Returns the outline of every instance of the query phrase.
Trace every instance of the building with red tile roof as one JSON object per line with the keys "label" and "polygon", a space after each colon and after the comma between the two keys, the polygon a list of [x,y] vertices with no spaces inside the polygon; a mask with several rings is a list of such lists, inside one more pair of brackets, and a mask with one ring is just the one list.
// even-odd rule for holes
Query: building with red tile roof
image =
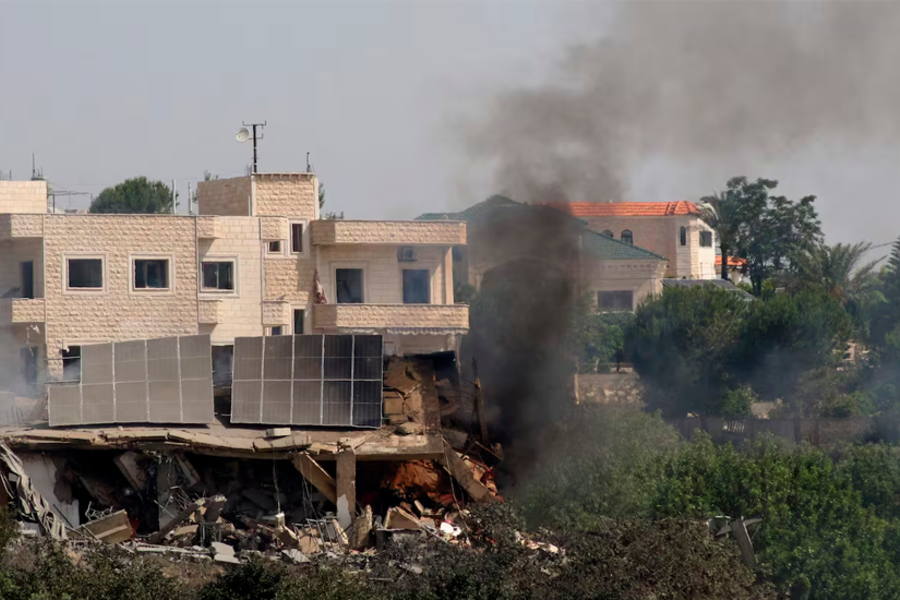
{"label": "building with red tile roof", "polygon": [[618,202],[596,203],[592,202],[552,203],[546,204],[573,216],[587,223],[589,229],[616,239],[643,247],[657,254],[667,257],[669,261],[666,276],[670,278],[705,279],[715,279],[717,275],[715,264],[715,234],[700,217],[699,207],[693,202],[680,200],[667,202]]}

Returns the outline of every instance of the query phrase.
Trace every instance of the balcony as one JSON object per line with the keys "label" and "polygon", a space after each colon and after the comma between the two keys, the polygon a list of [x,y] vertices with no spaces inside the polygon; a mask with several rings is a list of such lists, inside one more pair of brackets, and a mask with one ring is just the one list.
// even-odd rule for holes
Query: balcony
{"label": "balcony", "polygon": [[213,216],[199,216],[196,221],[197,225],[197,235],[198,239],[219,239],[224,237],[224,233],[222,230],[222,225],[220,220]]}
{"label": "balcony", "polygon": [[320,304],[313,307],[313,324],[315,328],[348,332],[378,329],[397,334],[410,333],[432,333],[436,334],[467,333],[469,326],[469,318],[468,305],[409,304]]}
{"label": "balcony", "polygon": [[449,246],[466,244],[466,226],[465,222],[447,221],[361,221],[339,220],[321,220],[310,223],[312,244],[316,245],[337,244],[379,244],[402,245],[426,245]]}
{"label": "balcony", "polygon": [[0,216],[0,241],[5,241],[14,239],[35,238],[39,238],[43,236],[43,215],[33,214],[6,214]]}
{"label": "balcony", "polygon": [[0,326],[17,324],[36,323],[45,323],[45,299],[4,299],[0,301]]}
{"label": "balcony", "polygon": [[290,311],[290,304],[282,301],[262,301],[262,310],[263,326],[269,327],[278,326],[285,326],[292,322]]}

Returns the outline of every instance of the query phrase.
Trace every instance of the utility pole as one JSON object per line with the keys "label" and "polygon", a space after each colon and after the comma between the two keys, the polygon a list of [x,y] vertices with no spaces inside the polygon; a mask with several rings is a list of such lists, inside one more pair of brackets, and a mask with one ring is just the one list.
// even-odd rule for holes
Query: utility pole
{"label": "utility pole", "polygon": [[193,199],[192,184],[190,181],[188,184],[188,202],[189,214],[193,216]]}
{"label": "utility pole", "polygon": [[253,144],[253,154],[252,173],[255,174],[258,172],[257,144],[257,140],[265,139],[261,132],[258,135],[257,128],[261,129],[267,125],[266,121],[260,123],[249,123],[242,122],[243,126],[251,128],[251,132]]}

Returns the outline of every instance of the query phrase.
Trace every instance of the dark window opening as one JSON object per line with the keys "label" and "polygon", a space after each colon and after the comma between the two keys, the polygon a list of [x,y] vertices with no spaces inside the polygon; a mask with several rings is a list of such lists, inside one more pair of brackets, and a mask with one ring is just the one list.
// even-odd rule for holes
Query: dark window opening
{"label": "dark window opening", "polygon": [[614,233],[610,230],[605,230],[602,232],[602,236],[603,235],[610,238],[614,238]]}
{"label": "dark window opening", "polygon": [[623,230],[621,234],[621,241],[629,244],[633,244],[633,235],[631,231],[629,230]]}
{"label": "dark window opening", "polygon": [[598,304],[600,309],[606,311],[633,311],[633,291],[628,291],[600,291],[598,294]]}
{"label": "dark window opening", "polygon": [[169,271],[169,264],[168,260],[153,259],[153,260],[138,259],[134,261],[134,287],[137,289],[168,289]]}
{"label": "dark window opening", "polygon": [[305,310],[299,309],[295,309],[293,312],[293,331],[294,335],[303,335],[304,333]]}
{"label": "dark window opening", "polygon": [[403,300],[404,304],[426,304],[430,303],[430,270],[415,270],[407,269],[403,271]]}
{"label": "dark window opening", "polygon": [[268,252],[276,254],[281,252],[281,241],[269,241],[268,244]]}
{"label": "dark window opening", "polygon": [[234,279],[233,275],[234,269],[234,262],[202,262],[202,285],[203,289],[220,290],[225,290],[229,291],[234,290]]}
{"label": "dark window opening", "polygon": [[682,246],[686,246],[687,242],[687,228],[682,226],[680,229],[680,245]]}
{"label": "dark window opening", "polygon": [[462,247],[454,246],[452,249],[452,256],[453,262],[462,262],[464,255],[464,250]]}
{"label": "dark window opening", "polygon": [[21,297],[27,299],[35,299],[34,284],[34,265],[33,261],[21,262]]}
{"label": "dark window opening", "polygon": [[294,253],[303,253],[303,223],[291,223],[291,251]]}
{"label": "dark window opening", "polygon": [[68,259],[67,278],[68,288],[77,289],[101,289],[103,286],[103,259]]}
{"label": "dark window opening", "polygon": [[700,231],[700,247],[712,247],[713,243],[713,235],[711,231]]}
{"label": "dark window opening", "polygon": [[224,346],[212,346],[212,366],[213,382],[215,386],[221,386],[231,384],[233,377],[233,345],[226,345]]}
{"label": "dark window opening", "polygon": [[270,331],[270,335],[273,336],[281,336],[282,334],[282,327],[280,326],[273,326]]}
{"label": "dark window opening", "polygon": [[38,358],[38,349],[35,347],[27,347],[21,349],[21,353],[25,382],[30,385],[37,385]]}
{"label": "dark window opening", "polygon": [[70,346],[61,350],[63,369],[63,380],[68,381],[77,382],[81,380],[81,346]]}
{"label": "dark window opening", "polygon": [[363,269],[336,269],[335,274],[335,283],[336,287],[337,303],[363,303]]}

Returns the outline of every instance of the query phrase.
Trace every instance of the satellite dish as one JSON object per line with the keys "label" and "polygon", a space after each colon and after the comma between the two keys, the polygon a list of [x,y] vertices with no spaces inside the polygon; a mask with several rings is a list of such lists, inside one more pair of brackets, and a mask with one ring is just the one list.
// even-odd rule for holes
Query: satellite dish
{"label": "satellite dish", "polygon": [[248,141],[250,138],[250,132],[246,127],[242,127],[237,133],[235,137],[237,141],[242,143]]}

